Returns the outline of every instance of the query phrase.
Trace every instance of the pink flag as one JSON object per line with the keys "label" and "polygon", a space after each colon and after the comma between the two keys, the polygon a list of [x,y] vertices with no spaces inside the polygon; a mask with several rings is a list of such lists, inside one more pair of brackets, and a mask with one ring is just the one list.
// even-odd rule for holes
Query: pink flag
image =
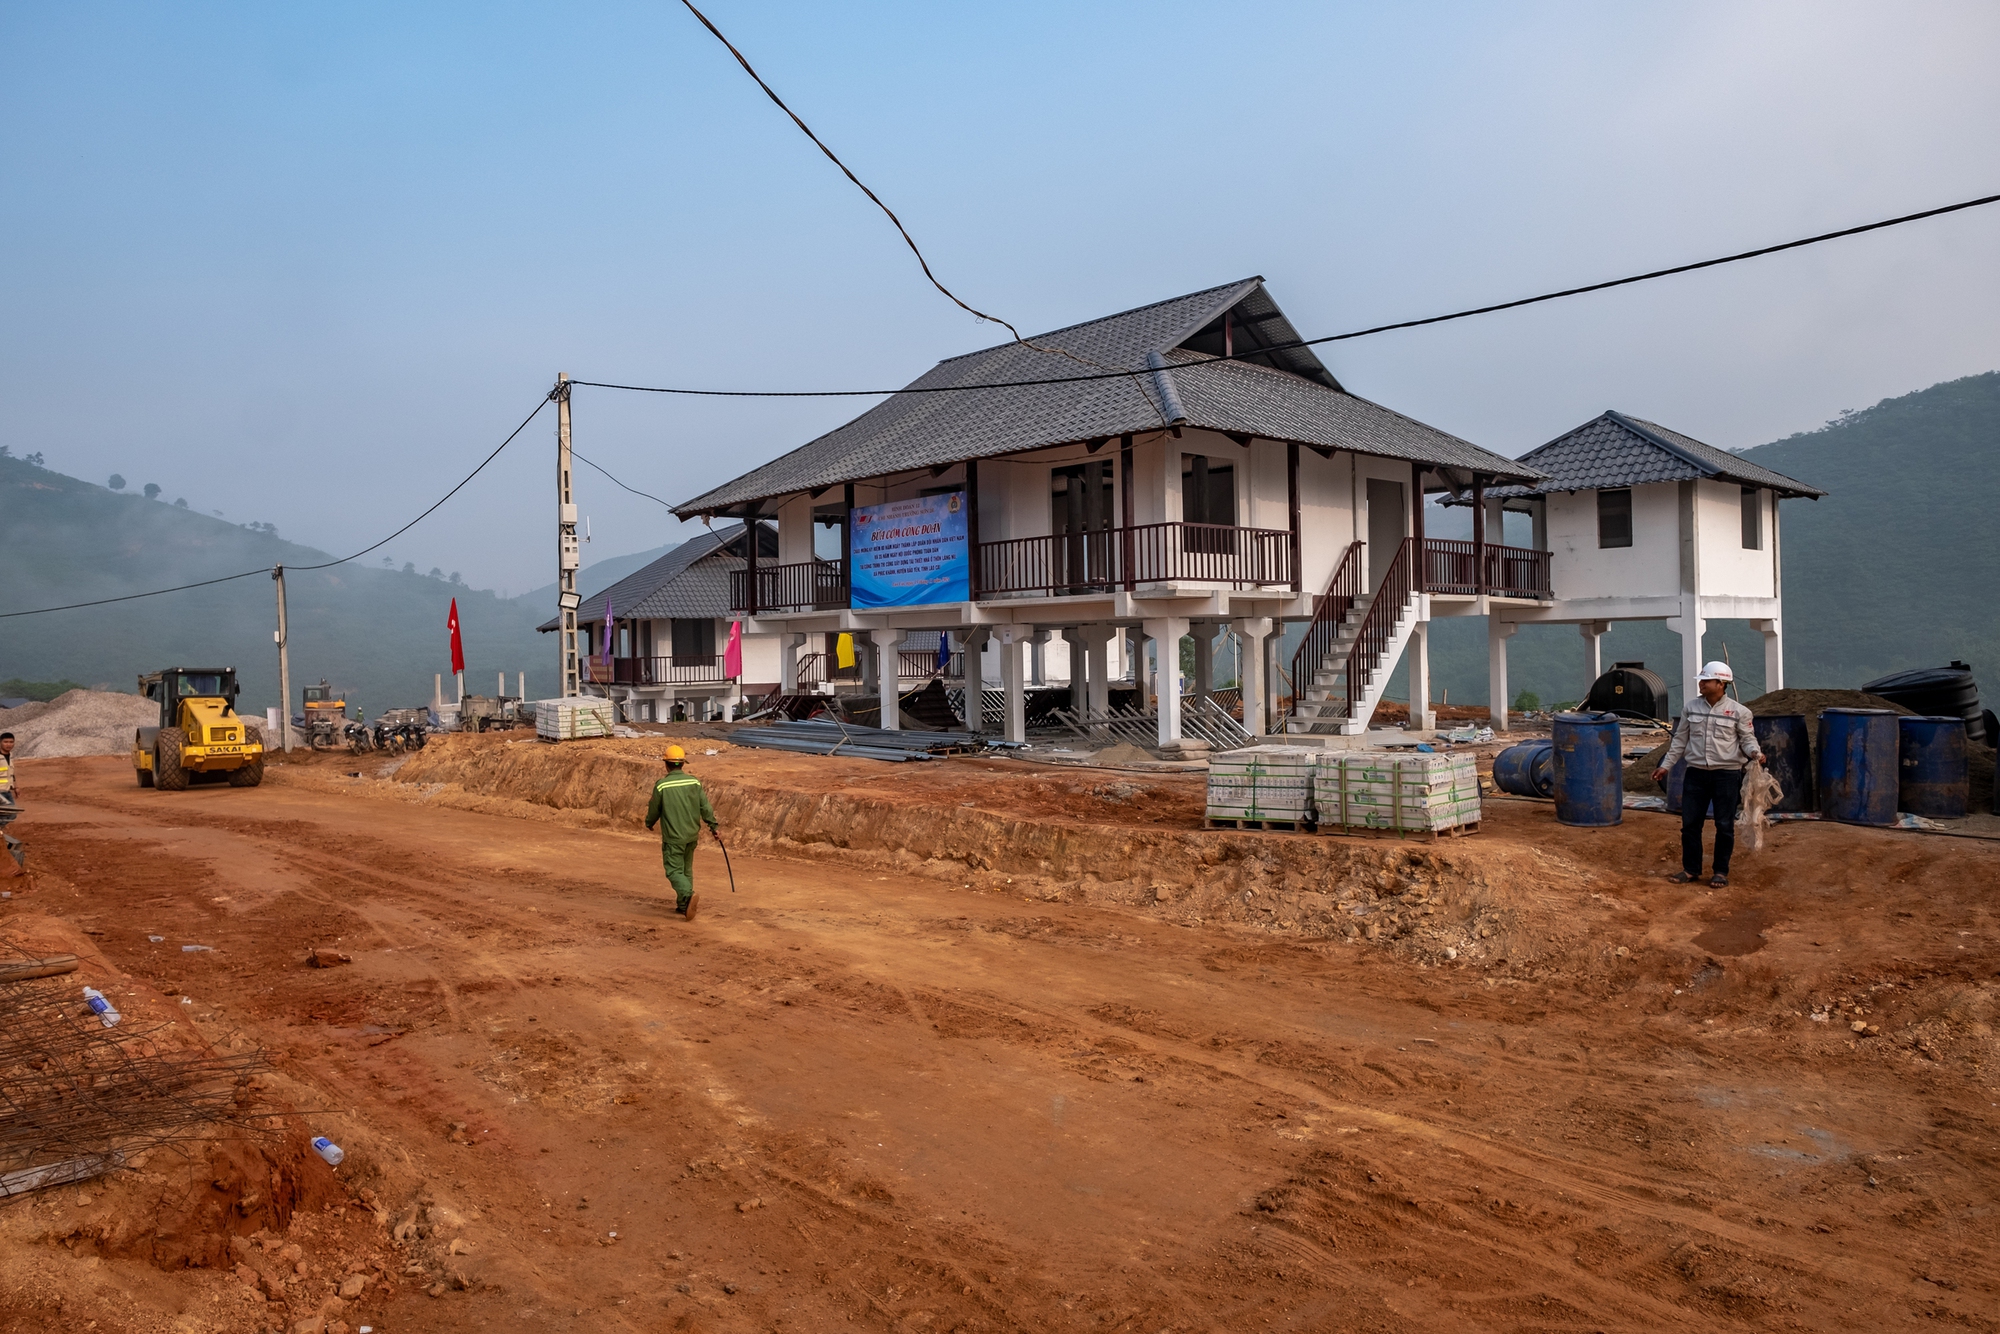
{"label": "pink flag", "polygon": [[732,622],[724,654],[725,677],[732,679],[740,678],[743,672],[742,663],[742,621]]}

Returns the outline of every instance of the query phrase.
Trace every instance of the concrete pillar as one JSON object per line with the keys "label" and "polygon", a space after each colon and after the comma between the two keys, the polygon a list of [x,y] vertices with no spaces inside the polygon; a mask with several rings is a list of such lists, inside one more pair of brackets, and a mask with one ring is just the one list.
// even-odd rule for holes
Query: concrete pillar
{"label": "concrete pillar", "polygon": [[1038,688],[1047,685],[1047,675],[1046,646],[1051,636],[1050,631],[1038,628],[1033,634],[1030,644],[1030,683]]}
{"label": "concrete pillar", "polygon": [[1428,620],[1419,620],[1414,624],[1407,652],[1409,667],[1408,673],[1410,726],[1411,730],[1433,730],[1437,724],[1429,702],[1432,693],[1430,667],[1428,653]]}
{"label": "concrete pillar", "polygon": [[1750,626],[1763,636],[1765,650],[1764,659],[1765,663],[1764,692],[1769,693],[1784,688],[1784,673],[1782,653],[1782,625],[1779,619],[1774,618],[1767,620],[1751,620]]}
{"label": "concrete pillar", "polygon": [[1080,716],[1088,706],[1089,700],[1086,656],[1080,652],[1084,644],[1084,634],[1081,627],[1065,627],[1061,632],[1061,636],[1069,648],[1070,672],[1069,709]]}
{"label": "concrete pillar", "polygon": [[781,656],[781,692],[787,695],[798,694],[798,662],[799,650],[806,641],[806,635],[798,633],[786,633],[780,636]]}
{"label": "concrete pillar", "polygon": [[1005,739],[1014,742],[1025,742],[1025,675],[1024,652],[1028,636],[1021,627],[1003,627],[996,634],[999,644],[1002,684],[1005,697]]}
{"label": "concrete pillar", "polygon": [[1147,619],[1144,623],[1145,634],[1154,642],[1159,747],[1177,749],[1182,739],[1180,709],[1180,681],[1178,669],[1179,642],[1189,631],[1189,621],[1185,618]]}
{"label": "concrete pillar", "polygon": [[1268,702],[1270,698],[1266,641],[1271,632],[1273,622],[1268,618],[1240,618],[1229,623],[1240,641],[1238,669],[1242,698],[1244,728],[1254,735],[1263,735],[1269,732]]}
{"label": "concrete pillar", "polygon": [[1103,712],[1109,710],[1109,685],[1108,650],[1113,634],[1112,626],[1093,625],[1081,628],[1084,638],[1088,685],[1087,705],[1094,711]]}
{"label": "concrete pillar", "polygon": [[1214,686],[1214,642],[1216,627],[1208,622],[1191,626],[1193,645],[1193,693],[1198,698],[1207,698],[1212,694]]}
{"label": "concrete pillar", "polygon": [[1581,622],[1578,627],[1584,642],[1585,695],[1602,673],[1601,637],[1610,629],[1610,622],[1606,621]]}
{"label": "concrete pillar", "polygon": [[1683,594],[1684,614],[1665,620],[1666,627],[1681,637],[1681,674],[1682,708],[1685,709],[1687,701],[1698,697],[1697,679],[1702,664],[1701,643],[1706,627],[1705,619],[1700,615],[1699,599],[1691,594]]}
{"label": "concrete pillar", "polygon": [[879,728],[901,731],[899,701],[900,686],[899,675],[899,646],[904,633],[899,630],[878,630],[871,633],[876,665],[876,682],[880,709]]}
{"label": "concrete pillar", "polygon": [[1508,712],[1511,702],[1508,683],[1507,642],[1518,630],[1518,623],[1501,621],[1497,616],[1488,615],[1489,657],[1489,709],[1492,726],[1496,732],[1508,731]]}
{"label": "concrete pillar", "polygon": [[964,637],[964,661],[965,721],[968,730],[975,733],[984,733],[986,729],[983,707],[984,673],[984,655],[989,636],[988,630],[981,628],[967,631]]}
{"label": "concrete pillar", "polygon": [[864,691],[878,690],[881,664],[879,651],[876,641],[881,637],[890,636],[890,631],[855,631],[852,635],[861,672]]}

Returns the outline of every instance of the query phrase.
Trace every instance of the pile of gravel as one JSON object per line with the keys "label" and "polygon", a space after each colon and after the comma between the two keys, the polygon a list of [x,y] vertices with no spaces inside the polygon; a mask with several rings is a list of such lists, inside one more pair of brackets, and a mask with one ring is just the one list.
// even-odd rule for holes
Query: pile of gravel
{"label": "pile of gravel", "polygon": [[16,757],[31,758],[127,754],[131,749],[136,728],[157,724],[159,705],[138,695],[80,689],[67,692],[51,701],[31,703],[0,712],[0,730],[16,734]]}

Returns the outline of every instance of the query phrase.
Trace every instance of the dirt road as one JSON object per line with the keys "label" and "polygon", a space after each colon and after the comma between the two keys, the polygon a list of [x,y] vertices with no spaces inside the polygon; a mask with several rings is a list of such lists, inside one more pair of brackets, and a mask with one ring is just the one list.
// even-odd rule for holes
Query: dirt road
{"label": "dirt road", "polygon": [[[290,1329],[313,1314],[379,1330],[1530,1330],[2000,1328],[2000,1103],[1993,1034],[2000,845],[1832,827],[1790,827],[1720,895],[1663,885],[1674,826],[1650,816],[1613,831],[1560,830],[1541,806],[1496,804],[1461,856],[1511,858],[1461,928],[1478,943],[1480,912],[1546,947],[1482,961],[1394,947],[1396,932],[1309,938],[1251,922],[1184,925],[1161,909],[1025,899],[996,875],[901,874],[864,863],[735,853],[736,895],[711,844],[699,853],[700,919],[673,917],[653,841],[632,828],[506,818],[294,782],[166,794],[136,789],[122,760],[60,760],[35,765],[34,876],[0,912],[0,932],[34,914],[70,918],[166,1012],[222,1044],[265,1046],[303,1097],[304,1121],[350,1150],[337,1176],[314,1161],[305,1276],[278,1284],[221,1270],[163,1273],[64,1230],[68,1200],[38,1202],[39,1237],[71,1248],[0,1270],[0,1328],[196,1329]],[[986,799],[1000,780],[936,765],[924,776],[943,810]],[[378,1260],[365,1294],[345,1305],[318,1297],[350,1264]],[[813,760],[860,783],[888,781],[890,766]],[[312,946],[337,947],[350,966],[306,968]]]}

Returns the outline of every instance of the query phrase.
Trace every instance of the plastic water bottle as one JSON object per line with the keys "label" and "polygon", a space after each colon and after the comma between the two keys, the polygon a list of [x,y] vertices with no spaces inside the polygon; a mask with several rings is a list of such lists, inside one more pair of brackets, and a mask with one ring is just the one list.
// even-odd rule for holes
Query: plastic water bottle
{"label": "plastic water bottle", "polygon": [[339,1166],[344,1160],[344,1151],[327,1137],[321,1136],[313,1138],[311,1145],[315,1152],[331,1166]]}
{"label": "plastic water bottle", "polygon": [[122,1016],[111,1001],[95,988],[85,986],[82,991],[89,1009],[98,1016],[105,1028],[113,1027],[121,1021]]}

